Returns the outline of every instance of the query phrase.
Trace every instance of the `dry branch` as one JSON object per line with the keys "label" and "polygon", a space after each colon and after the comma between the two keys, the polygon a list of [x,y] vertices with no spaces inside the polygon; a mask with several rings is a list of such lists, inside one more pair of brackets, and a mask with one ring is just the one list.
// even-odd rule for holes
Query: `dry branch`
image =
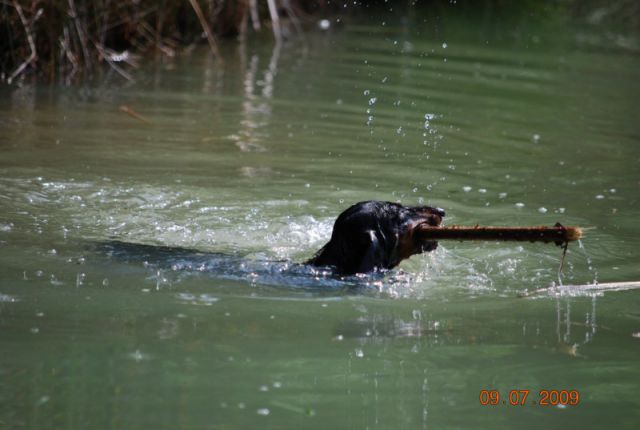
{"label": "dry branch", "polygon": [[574,295],[590,293],[594,292],[599,293],[609,291],[624,291],[634,289],[640,289],[640,281],[630,281],[626,282],[618,282],[596,283],[576,285],[562,285],[542,288],[531,291],[525,291],[518,294],[519,297],[532,297],[546,294],[551,295]]}
{"label": "dry branch", "polygon": [[254,31],[260,31],[261,27],[260,22],[257,0],[250,0],[250,12],[251,20]]}
{"label": "dry branch", "polygon": [[13,72],[7,80],[9,84],[26,69],[26,67],[33,63],[37,60],[37,52],[34,40],[33,31],[32,27],[35,22],[42,14],[42,10],[40,8],[35,16],[31,21],[31,23],[27,22],[21,7],[18,2],[14,0],[13,5],[17,12],[24,28],[31,53],[29,57]]}
{"label": "dry branch", "polygon": [[220,54],[216,43],[214,37],[203,13],[197,1],[198,0],[189,0],[193,9],[196,14],[205,33],[212,52],[215,57],[219,60],[221,60]]}
{"label": "dry branch", "polygon": [[277,5],[276,4],[276,0],[267,0],[268,7],[270,14],[274,36],[276,43],[279,44],[282,42],[282,33],[281,31],[280,22]]}

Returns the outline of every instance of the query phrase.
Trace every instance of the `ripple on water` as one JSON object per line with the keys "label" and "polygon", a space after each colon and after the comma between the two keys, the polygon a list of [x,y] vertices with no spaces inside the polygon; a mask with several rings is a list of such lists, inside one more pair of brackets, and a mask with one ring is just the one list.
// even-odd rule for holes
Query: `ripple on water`
{"label": "ripple on water", "polygon": [[199,295],[187,293],[178,293],[176,296],[180,301],[186,304],[196,305],[203,306],[211,306],[219,300],[218,298],[214,297],[209,294],[199,294]]}
{"label": "ripple on water", "polygon": [[[321,218],[309,214],[309,202],[305,200],[236,201],[233,205],[222,204],[227,198],[203,192],[201,188],[125,184],[110,180],[93,182],[32,180],[2,182],[3,192],[7,191],[10,198],[25,194],[25,188],[35,188],[40,201],[58,211],[47,210],[47,214],[55,214],[62,225],[74,225],[73,229],[65,229],[65,237],[102,241],[107,237],[118,238],[126,242],[161,244],[165,246],[196,250],[189,255],[156,261],[148,267],[158,289],[194,275],[202,275],[263,285],[298,289],[325,290],[355,289],[389,297],[429,297],[454,290],[467,294],[476,294],[493,291],[506,284],[529,285],[555,280],[556,261],[546,254],[535,251],[524,254],[517,247],[477,248],[468,245],[442,244],[436,252],[422,256],[415,256],[390,273],[341,278],[326,270],[295,264],[308,258],[329,239],[334,221],[334,213]],[[205,306],[214,304],[216,298],[184,294],[177,299],[184,303]],[[550,266],[540,271],[520,264],[523,259],[538,259],[544,265]],[[0,231],[12,231],[13,224],[0,224]],[[466,185],[462,191],[470,192],[473,187]],[[486,188],[478,188],[478,193],[488,193]],[[34,210],[27,204],[20,209]],[[519,201],[515,207],[525,207]],[[499,193],[502,199],[507,193]]]}
{"label": "ripple on water", "polygon": [[19,301],[20,300],[16,297],[9,295],[0,293],[0,303],[14,303]]}

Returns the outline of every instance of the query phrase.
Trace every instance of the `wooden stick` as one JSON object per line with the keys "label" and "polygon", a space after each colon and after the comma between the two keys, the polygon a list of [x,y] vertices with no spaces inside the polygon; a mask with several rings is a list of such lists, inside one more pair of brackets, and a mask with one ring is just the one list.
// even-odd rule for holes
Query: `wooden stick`
{"label": "wooden stick", "polygon": [[189,0],[193,9],[196,14],[198,18],[202,28],[206,35],[211,51],[216,59],[221,62],[222,61],[218,47],[213,34],[209,25],[208,24],[200,6],[196,0]]}
{"label": "wooden stick", "polygon": [[275,41],[277,45],[281,44],[282,40],[282,36],[280,24],[279,14],[277,6],[275,0],[267,0],[268,7],[270,14]]}
{"label": "wooden stick", "polygon": [[559,245],[580,239],[582,236],[582,229],[579,227],[567,227],[557,224],[552,227],[541,226],[537,227],[497,227],[477,226],[473,227],[463,226],[457,226],[435,227],[424,224],[418,227],[418,237],[423,240],[485,240],[508,241],[520,241],[554,243]]}
{"label": "wooden stick", "polygon": [[261,27],[258,9],[257,0],[250,0],[250,10],[251,20],[254,31],[260,31]]}
{"label": "wooden stick", "polygon": [[151,122],[144,117],[139,114],[131,108],[130,107],[125,105],[120,105],[119,110],[131,116],[132,117],[137,119],[147,124],[151,124]]}
{"label": "wooden stick", "polygon": [[597,283],[577,285],[562,285],[537,289],[532,291],[526,291],[518,293],[518,297],[529,297],[544,294],[559,294],[557,295],[567,294],[586,293],[592,291],[600,292],[605,291],[621,291],[633,289],[640,289],[640,281],[629,281],[627,282],[619,282]]}
{"label": "wooden stick", "polygon": [[11,74],[7,81],[9,84],[26,69],[26,67],[36,62],[37,58],[38,58],[34,40],[33,25],[38,18],[42,15],[42,9],[39,9],[29,25],[25,17],[21,7],[16,0],[14,0],[13,5],[17,12],[26,33],[27,39],[31,52],[30,56]]}

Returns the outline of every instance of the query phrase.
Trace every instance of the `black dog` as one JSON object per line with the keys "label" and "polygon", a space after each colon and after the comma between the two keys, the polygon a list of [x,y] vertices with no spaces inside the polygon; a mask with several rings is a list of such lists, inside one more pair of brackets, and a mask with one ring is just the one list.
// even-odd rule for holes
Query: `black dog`
{"label": "black dog", "polygon": [[421,207],[406,207],[396,203],[376,201],[365,201],[353,205],[340,214],[335,222],[330,241],[311,258],[306,264],[317,266],[332,266],[337,273],[345,275],[390,269],[412,255],[435,250],[438,244],[434,241],[423,241],[414,233],[419,225],[439,226],[445,213],[442,209],[425,206]]}

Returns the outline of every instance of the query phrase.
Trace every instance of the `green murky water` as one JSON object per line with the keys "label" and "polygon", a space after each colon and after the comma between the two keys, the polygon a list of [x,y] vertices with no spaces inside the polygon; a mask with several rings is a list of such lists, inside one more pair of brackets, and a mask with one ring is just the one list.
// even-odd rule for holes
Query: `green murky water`
{"label": "green murky water", "polygon": [[[583,244],[569,247],[563,284],[638,280],[640,120],[637,41],[607,31],[530,18],[477,18],[413,10],[410,14],[305,35],[306,43],[292,43],[275,50],[269,43],[228,44],[223,67],[210,60],[205,50],[139,71],[135,85],[114,76],[87,86],[3,88],[0,106],[0,428],[112,429],[281,428],[589,428],[599,420],[617,428],[635,428],[640,418],[640,291],[573,290],[521,299],[518,294],[557,283],[561,250],[551,245],[525,244],[443,243],[435,253],[412,258],[386,277],[340,280],[296,266],[327,241],[335,215],[354,202],[373,198],[445,207],[449,224],[564,224],[591,227]],[[577,390],[581,397],[578,406],[534,406],[544,390]],[[203,252],[176,254],[104,247],[108,240],[196,249]],[[531,390],[525,406],[501,405],[511,390]],[[503,395],[498,406],[482,406],[479,392],[496,389]],[[149,121],[144,122],[118,110],[124,104]]]}

